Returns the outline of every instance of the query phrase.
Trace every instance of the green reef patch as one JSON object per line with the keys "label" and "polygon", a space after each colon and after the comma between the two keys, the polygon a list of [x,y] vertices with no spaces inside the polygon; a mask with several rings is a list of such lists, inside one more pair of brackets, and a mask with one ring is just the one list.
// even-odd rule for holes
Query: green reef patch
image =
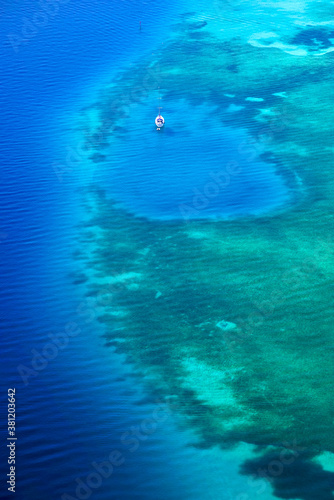
{"label": "green reef patch", "polygon": [[[88,296],[95,297],[99,321],[106,326],[106,344],[127,355],[150,390],[172,399],[187,424],[198,431],[198,446],[232,446],[241,441],[257,445],[257,456],[243,464],[242,473],[253,475],[279,459],[281,449],[300,449],[282,474],[272,474],[274,494],[280,498],[331,499],[334,473],[324,470],[316,458],[323,452],[334,453],[334,411],[332,389],[334,382],[334,237],[333,112],[332,108],[333,64],[331,54],[298,56],[281,50],[255,46],[234,34],[230,40],[222,40],[210,31],[210,22],[199,24],[191,13],[181,20],[171,39],[150,57],[137,63],[135,70],[125,71],[101,93],[100,99],[91,106],[99,113],[99,124],[93,129],[82,127],[93,162],[105,161],[120,137],[126,136],[126,122],[134,105],[139,106],[160,86],[164,104],[170,99],[184,99],[194,104],[219,104],[218,118],[225,126],[246,128],[252,139],[248,147],[264,156],[275,158],[278,170],[288,179],[299,179],[299,197],[279,213],[228,220],[156,221],[136,216],[123,209],[100,186],[93,186],[83,194],[88,218],[82,229],[81,252],[75,256],[84,264],[89,279],[86,283]],[[311,485],[296,480],[297,475],[313,477],[318,488],[309,493]]]}

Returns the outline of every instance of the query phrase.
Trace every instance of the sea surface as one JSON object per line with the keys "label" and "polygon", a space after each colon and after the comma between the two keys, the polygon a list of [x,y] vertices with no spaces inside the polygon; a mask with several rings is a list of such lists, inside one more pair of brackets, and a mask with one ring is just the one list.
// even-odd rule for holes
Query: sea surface
{"label": "sea surface", "polygon": [[[1,497],[22,500],[71,500],[75,499],[126,500],[210,500],[331,499],[333,486],[332,442],[327,446],[332,408],[316,381],[331,367],[331,239],[329,235],[331,198],[329,170],[332,148],[320,105],[314,100],[317,75],[324,73],[334,38],[327,9],[316,15],[303,5],[300,15],[289,1],[250,7],[243,2],[185,2],[61,0],[36,2],[26,1],[1,3],[0,34],[1,38],[0,101],[1,222],[0,235],[2,284],[1,387]],[[8,491],[7,388],[16,388],[16,495]],[[300,109],[305,101],[296,84],[302,74],[304,96],[308,94],[325,130],[320,139],[307,125]],[[305,376],[298,346],[303,333],[309,340],[304,357],[311,367]],[[167,123],[158,133],[153,122],[160,104]],[[315,223],[312,214],[323,221],[317,228],[319,248],[309,243]],[[280,363],[285,352],[288,367],[295,366],[287,383]],[[313,494],[301,479],[313,474]],[[306,385],[303,393],[294,400],[301,376]],[[281,343],[272,342],[272,332],[283,332]],[[317,414],[323,418],[324,426],[316,435]],[[262,51],[254,70],[252,59],[256,50]],[[323,172],[319,178],[312,167],[321,163]],[[291,341],[287,334],[294,328],[300,334]],[[272,67],[263,57],[274,52]],[[302,397],[309,391],[313,406]],[[301,420],[306,434],[298,435]],[[272,68],[272,80],[263,70]],[[285,272],[296,268],[293,278]],[[217,76],[228,67],[229,75]],[[315,328],[322,341],[312,336]]]}

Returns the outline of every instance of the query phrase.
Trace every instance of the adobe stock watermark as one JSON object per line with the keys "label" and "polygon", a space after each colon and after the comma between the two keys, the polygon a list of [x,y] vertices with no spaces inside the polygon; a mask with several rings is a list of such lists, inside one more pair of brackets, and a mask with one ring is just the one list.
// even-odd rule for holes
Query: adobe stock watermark
{"label": "adobe stock watermark", "polygon": [[[242,168],[238,161],[234,159],[229,161],[223,169],[216,172],[212,171],[208,173],[210,178],[200,191],[197,186],[192,189],[193,196],[190,204],[182,203],[178,205],[179,212],[184,220],[196,219],[200,214],[201,211],[207,209],[212,201],[224,192],[231,183],[232,179],[242,173]],[[269,144],[273,141],[275,134],[281,133],[294,119],[285,104],[280,113],[268,119],[267,123],[258,131],[255,137],[251,136],[241,142],[237,148],[238,158],[242,158],[242,163],[248,163],[259,157],[263,153],[265,152]]]}
{"label": "adobe stock watermark", "polygon": [[236,321],[242,331],[241,334],[234,336],[230,335],[230,348],[233,344],[233,340],[241,342],[247,342],[248,336],[256,331],[268,319],[273,316],[276,309],[283,306],[287,299],[286,291],[289,290],[290,293],[300,293],[304,288],[306,283],[311,279],[315,282],[321,278],[321,272],[313,262],[312,257],[318,258],[321,253],[322,245],[315,242],[313,254],[304,261],[304,265],[296,268],[288,269],[281,275],[279,286],[264,298],[257,299],[253,301],[254,311],[249,314],[246,318],[237,318]]}
{"label": "adobe stock watermark", "polygon": [[[52,168],[59,182],[63,183],[65,177],[72,175],[81,164],[87,159],[88,155],[92,153],[92,149],[96,149],[106,141],[107,133],[100,130],[96,133],[79,141],[75,146],[66,146],[65,151],[65,157],[63,163],[53,162]],[[109,134],[112,133],[115,127],[112,127],[110,122],[110,129],[106,123],[105,126]]]}
{"label": "adobe stock watermark", "polygon": [[141,444],[156,432],[161,425],[170,417],[171,413],[177,409],[177,404],[174,398],[169,397],[163,401],[155,400],[156,404],[149,418],[143,419],[138,426],[132,426],[120,436],[120,449],[113,449],[103,462],[92,461],[90,465],[90,472],[84,477],[76,477],[75,484],[73,493],[63,493],[60,500],[88,500],[102,485],[104,481],[110,478],[116,469],[124,464],[129,453],[134,453],[140,448]]}
{"label": "adobe stock watermark", "polygon": [[45,343],[40,351],[34,348],[30,351],[32,355],[29,366],[21,364],[17,365],[17,370],[23,382],[24,386],[28,386],[30,377],[35,378],[39,373],[46,369],[50,361],[55,359],[58,355],[60,351],[64,349],[68,345],[70,338],[77,336],[81,331],[76,322],[68,322],[65,326],[63,331],[55,334],[48,334],[50,341]]}
{"label": "adobe stock watermark", "polygon": [[113,116],[118,118],[114,120],[106,118],[101,124],[94,134],[87,134],[74,146],[67,146],[66,148],[64,161],[61,163],[57,162],[53,162],[52,167],[59,182],[62,183],[66,177],[72,174],[88,156],[92,151],[96,151],[101,145],[105,144],[106,140],[118,130],[119,122],[126,119],[130,114],[129,109],[131,105],[140,103],[141,100],[149,96],[150,92],[157,89],[161,82],[159,66],[155,67],[149,67],[145,68],[145,73],[140,84],[133,88],[131,87],[125,88],[121,95],[110,101],[106,110]]}
{"label": "adobe stock watermark", "polygon": [[218,197],[231,183],[231,178],[237,175],[241,172],[241,168],[238,162],[234,161],[229,161],[224,169],[217,172],[211,171],[209,174],[210,180],[206,183],[201,192],[197,187],[192,189],[193,193],[192,201],[191,205],[183,203],[178,205],[180,213],[185,221],[195,218],[199,215],[201,211],[207,209],[213,199]]}
{"label": "adobe stock watermark", "polygon": [[[234,159],[228,162],[223,169],[217,172],[211,171],[209,174],[210,179],[200,191],[197,187],[193,188],[193,195],[191,205],[183,203],[178,205],[179,210],[182,217],[186,223],[190,219],[196,219],[199,215],[201,211],[208,208],[212,200],[223,194],[223,193],[230,185],[233,178],[236,177],[242,173],[242,168],[239,163],[239,162]],[[262,143],[251,137],[241,142],[238,147],[238,154],[242,157],[244,162],[249,162],[255,159],[262,150],[263,148]]]}
{"label": "adobe stock watermark", "polygon": [[282,448],[280,452],[276,458],[271,460],[265,468],[259,468],[257,471],[257,478],[264,478],[266,481],[271,482],[277,477],[282,475],[286,466],[291,464],[295,462],[302,452],[306,450],[306,447],[302,447],[298,445],[296,439],[295,439],[293,443],[286,442],[282,444]]}
{"label": "adobe stock watermark", "polygon": [[[272,484],[275,480],[283,474],[286,468],[290,466],[300,457],[307,448],[298,445],[296,439],[292,443],[286,442],[282,443],[281,449],[275,453],[275,457],[270,460],[265,467],[258,467],[256,471],[248,480],[248,485],[254,490],[252,494],[248,492],[241,493],[236,496],[235,500],[253,500],[255,495],[257,496],[262,494],[267,490],[268,484]],[[243,474],[247,474],[244,470]]]}
{"label": "adobe stock watermark", "polygon": [[[49,340],[39,349],[35,348],[31,349],[31,357],[29,365],[19,364],[17,370],[25,387],[28,386],[31,378],[35,378],[40,373],[46,369],[50,361],[54,360],[68,345],[71,339],[79,335],[82,330],[79,326],[78,322],[71,321],[65,324],[62,331],[55,333],[51,333],[47,335]],[[82,323],[86,325],[90,324],[96,319],[99,308],[112,305],[115,293],[119,292],[121,289],[129,287],[137,280],[133,273],[128,273],[123,268],[117,275],[116,270],[110,278],[110,282],[105,284],[91,296],[86,298],[77,305],[76,313],[80,318]],[[122,279],[118,280],[119,275]]]}
{"label": "adobe stock watermark", "polygon": [[[281,274],[278,287],[271,292],[267,294],[266,298],[261,298],[253,300],[252,304],[254,308],[246,317],[238,317],[234,319],[237,329],[224,332],[224,347],[231,351],[235,350],[239,345],[248,343],[250,338],[260,327],[264,325],[266,321],[273,317],[276,310],[284,305],[287,300],[286,290],[288,289],[290,293],[299,293],[305,285],[305,281],[311,278],[315,280],[320,275],[319,271],[311,259],[307,259],[302,267],[298,267],[293,269],[288,269]],[[314,252],[316,256],[320,252],[319,247],[315,247]]]}
{"label": "adobe stock watermark", "polygon": [[18,33],[10,33],[7,35],[8,41],[15,53],[18,53],[21,46],[28,43],[32,39],[36,37],[40,30],[49,25],[50,20],[56,17],[59,11],[61,5],[67,4],[72,0],[40,0],[35,6],[38,7],[30,18],[24,16],[21,21],[22,24]]}

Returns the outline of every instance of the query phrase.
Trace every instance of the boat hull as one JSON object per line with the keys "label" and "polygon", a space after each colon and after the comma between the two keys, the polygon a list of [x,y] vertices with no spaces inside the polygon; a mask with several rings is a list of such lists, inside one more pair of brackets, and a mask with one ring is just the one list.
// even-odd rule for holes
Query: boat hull
{"label": "boat hull", "polygon": [[155,124],[157,127],[159,129],[163,127],[165,122],[164,118],[160,115],[158,115],[155,120]]}

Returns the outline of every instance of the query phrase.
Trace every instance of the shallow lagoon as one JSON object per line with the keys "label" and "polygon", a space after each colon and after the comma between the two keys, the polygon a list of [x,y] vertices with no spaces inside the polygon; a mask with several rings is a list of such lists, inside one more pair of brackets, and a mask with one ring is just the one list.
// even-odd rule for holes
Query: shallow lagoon
{"label": "shallow lagoon", "polygon": [[173,101],[167,100],[163,104],[168,119],[165,127],[158,134],[152,122],[152,100],[155,96],[150,95],[150,99],[130,107],[129,112],[130,118],[125,118],[126,132],[117,142],[113,142],[111,153],[108,157],[109,175],[107,192],[125,208],[137,215],[159,220],[178,219],[201,219],[214,218],[218,219],[249,214],[253,215],[279,208],[291,198],[283,177],[276,173],[275,164],[261,159],[257,147],[261,149],[243,129],[234,129],[223,125],[216,107],[203,104],[195,106],[184,100]]}

